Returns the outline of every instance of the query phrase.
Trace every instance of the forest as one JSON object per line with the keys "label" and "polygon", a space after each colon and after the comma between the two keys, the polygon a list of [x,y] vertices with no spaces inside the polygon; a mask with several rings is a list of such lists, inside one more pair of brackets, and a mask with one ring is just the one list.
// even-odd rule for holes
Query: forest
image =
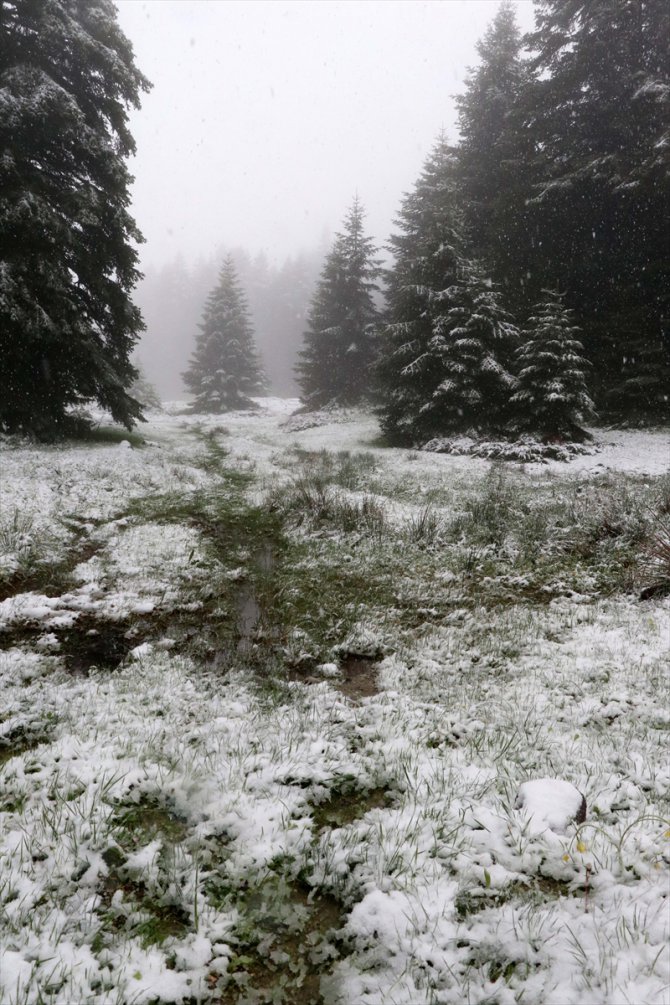
{"label": "forest", "polygon": [[[545,434],[551,430],[539,417],[554,379],[574,396],[563,408],[593,420],[637,425],[667,422],[670,367],[667,320],[669,283],[666,226],[668,215],[668,90],[663,73],[667,15],[664,4],[594,4],[585,19],[578,4],[539,4],[536,32],[524,38],[516,27],[513,5],[503,3],[478,48],[479,61],[458,98],[460,138],[454,146],[440,136],[413,191],[405,195],[396,221],[400,232],[376,244],[364,233],[364,207],[355,199],[342,233],[322,259],[315,252],[272,270],[262,256],[254,261],[238,250],[238,269],[250,301],[257,338],[274,393],[296,392],[292,368],[304,397],[343,402],[396,396],[405,398],[405,416],[388,404],[383,425],[390,432],[406,421],[414,438],[469,428],[493,391],[492,384],[460,389],[461,396],[473,395],[471,413],[455,424],[444,411],[463,408],[452,382],[455,371],[498,370],[513,415],[500,415],[498,427]],[[149,331],[175,330],[184,356],[202,297],[184,296],[184,287],[200,288],[213,266],[202,266],[190,281],[177,262],[146,282],[139,295],[151,317],[153,302],[162,305]],[[447,335],[460,320],[479,315],[478,284],[487,304],[489,332],[477,349]],[[540,321],[553,301],[557,326],[573,333],[553,341]],[[549,345],[555,361],[538,364],[537,357]],[[570,419],[551,432],[569,435]],[[416,428],[414,412],[427,408]],[[357,340],[362,356],[348,352]],[[423,289],[415,303],[410,289]],[[345,388],[355,378],[365,386]],[[487,356],[487,338],[496,351]],[[448,394],[435,393],[446,382]]]}
{"label": "forest", "polygon": [[[371,233],[368,195],[353,186],[334,230],[286,255],[270,255],[232,237],[235,202],[251,229],[244,141],[267,104],[270,123],[286,98],[279,78],[255,105],[252,84],[274,57],[272,31],[283,32],[280,65],[297,74],[301,129],[318,89],[289,58],[289,35],[322,71],[331,55],[342,91],[349,18],[402,42],[395,70],[411,73],[410,30],[437,15],[461,48],[476,4],[156,3],[128,7],[110,0],[1,0],[0,16],[0,1003],[11,1005],[670,1005],[670,780],[667,751],[670,626],[670,481],[668,300],[669,6],[659,0],[534,0],[534,29],[520,30],[521,7],[507,0],[496,6],[455,97],[459,130],[433,129],[387,234]],[[172,103],[190,87],[186,66],[207,62],[197,21],[221,49],[215,74],[246,71],[239,87],[221,88],[221,115],[239,103],[244,129],[224,136],[227,228],[193,258],[173,206],[158,198],[166,248],[183,239],[185,252],[144,261],[131,166],[153,89],[133,45],[155,58]],[[347,152],[336,129],[327,171],[339,172]],[[197,239],[218,212],[205,194]],[[164,29],[194,62],[171,60]],[[162,155],[151,188],[178,166]],[[264,23],[248,51],[244,24]],[[195,146],[188,166],[205,186]],[[130,39],[122,20],[145,28]],[[262,160],[271,186],[274,158]]]}
{"label": "forest", "polygon": [[[357,196],[332,247],[297,256],[278,267],[238,249],[235,262],[252,309],[250,320],[275,394],[298,389],[311,400],[381,398],[381,423],[391,439],[419,440],[472,428],[486,411],[488,426],[507,436],[524,429],[539,436],[577,434],[581,420],[635,424],[667,422],[670,354],[668,343],[668,86],[665,72],[668,13],[663,2],[603,3],[537,3],[535,31],[524,37],[517,28],[513,4],[503,2],[478,48],[478,59],[457,99],[460,137],[455,143],[440,135],[413,189],[400,199],[396,233],[374,241],[364,232],[364,209]],[[124,122],[123,103],[136,103],[148,83],[134,66],[127,41],[115,39],[126,65],[122,77],[108,81],[118,144],[112,172],[104,144],[113,138],[102,108],[91,107],[87,130],[77,130],[79,110],[66,95],[68,86],[85,108],[97,98],[80,77],[68,80],[55,31],[50,56],[59,91],[41,89],[29,102],[30,85],[18,71],[8,82],[3,126],[10,155],[3,169],[4,290],[3,357],[9,379],[0,417],[4,428],[53,432],[64,422],[68,407],[93,399],[131,426],[141,411],[127,391],[144,322],[131,292],[140,277],[132,244],[137,228],[126,211],[109,216],[108,199],[125,203],[129,176],[122,158],[134,148]],[[150,325],[146,349],[160,345],[162,396],[180,393],[179,377],[220,262],[205,261],[190,271],[179,261],[147,276],[136,297]],[[5,5],[7,55],[19,58],[32,37],[19,24],[22,5]],[[54,158],[51,132],[34,129],[35,110],[61,126],[64,149]],[[46,252],[67,233],[68,259],[58,263]],[[72,158],[87,164],[91,179],[85,185],[71,166]],[[15,336],[29,322],[33,336],[28,344]],[[563,400],[564,420],[549,419],[559,399]],[[334,386],[317,376],[318,355]],[[341,392],[354,375],[360,386]],[[77,39],[86,58],[85,36]]]}

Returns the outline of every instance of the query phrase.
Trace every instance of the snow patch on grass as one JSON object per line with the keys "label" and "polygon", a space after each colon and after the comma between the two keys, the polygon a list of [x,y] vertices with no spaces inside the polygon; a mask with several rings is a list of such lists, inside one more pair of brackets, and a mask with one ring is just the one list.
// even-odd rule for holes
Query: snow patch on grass
{"label": "snow patch on grass", "polygon": [[[373,421],[366,415],[288,434],[280,425],[288,409],[278,403],[216,420],[165,414],[151,418],[148,447],[21,447],[5,451],[16,499],[36,518],[35,563],[73,558],[52,590],[15,591],[0,606],[0,1001],[21,1005],[44,1002],[141,1003],[317,998],[319,985],[327,1005],[471,1001],[541,1005],[668,1002],[667,902],[670,777],[667,754],[670,599],[659,596],[640,602],[618,573],[649,529],[635,516],[635,502],[660,492],[660,434],[624,433],[599,453],[597,463],[624,470],[616,477],[583,456],[558,469],[518,470],[503,484],[489,461],[378,448]],[[250,505],[292,484],[299,465],[314,466],[350,507],[369,493],[385,507],[384,533],[375,541],[340,519],[289,523],[272,567],[256,576],[271,623],[254,643],[253,659],[230,647],[216,665],[187,652],[176,614],[189,607],[189,631],[218,602],[207,588],[237,589],[253,566],[253,541],[233,538],[236,527],[264,527]],[[72,674],[62,642],[65,619],[126,624],[161,615],[150,643],[127,639],[130,657],[117,668]],[[519,788],[541,778],[561,781],[586,797],[587,818],[560,826],[516,803]],[[342,693],[342,661],[350,654],[376,659],[376,690],[351,700]],[[208,548],[190,508],[214,523],[232,512],[223,556]],[[308,650],[320,674],[299,680],[289,659],[292,648]],[[594,520],[584,527],[564,519],[581,498]],[[411,525],[429,504],[437,519],[429,533]],[[593,508],[605,491],[618,501],[612,512]],[[76,562],[82,542],[97,549]]]}

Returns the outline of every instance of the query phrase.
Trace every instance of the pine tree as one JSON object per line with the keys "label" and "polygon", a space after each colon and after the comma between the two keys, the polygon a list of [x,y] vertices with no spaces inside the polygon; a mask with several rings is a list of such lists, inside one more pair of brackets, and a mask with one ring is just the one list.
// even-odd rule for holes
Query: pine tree
{"label": "pine tree", "polygon": [[326,259],[308,314],[308,326],[296,370],[304,398],[311,405],[318,407],[332,401],[342,404],[355,404],[369,394],[372,365],[375,353],[374,328],[377,315],[374,298],[380,271],[372,238],[365,235],[363,227],[364,211],[357,196],[344,220],[343,231],[337,234],[331,250]]}
{"label": "pine tree", "polygon": [[400,232],[390,239],[396,262],[388,281],[388,322],[385,327],[378,372],[379,415],[383,432],[393,442],[418,443],[431,437],[474,428],[490,428],[505,423],[505,404],[513,382],[508,366],[515,342],[515,330],[500,304],[499,297],[483,279],[475,263],[466,259],[463,214],[455,153],[442,135],[425,163],[414,190],[405,196],[397,222]]}
{"label": "pine tree", "polygon": [[196,350],[183,377],[185,385],[194,397],[193,411],[214,414],[254,407],[250,396],[262,393],[265,384],[256,350],[245,296],[238,282],[233,258],[229,255],[221,268],[217,283],[207,298],[196,342]]}
{"label": "pine tree", "polygon": [[586,384],[587,361],[582,356],[583,346],[576,336],[579,330],[572,322],[570,311],[564,306],[562,297],[558,292],[546,291],[546,299],[535,306],[535,310],[522,334],[523,342],[517,352],[517,389],[510,403],[516,414],[516,425],[518,429],[537,435],[546,441],[559,439],[582,440],[586,435],[580,424],[594,417],[593,406]]}
{"label": "pine tree", "polygon": [[432,395],[430,410],[439,420],[439,433],[449,433],[467,430],[500,433],[505,429],[510,416],[509,399],[516,383],[511,371],[512,354],[518,340],[518,332],[492,284],[483,280],[478,263],[471,261],[463,263],[461,282],[447,290],[441,299],[443,312],[435,321],[432,348],[440,363],[441,379]]}
{"label": "pine tree", "polygon": [[516,22],[514,6],[509,0],[503,0],[494,19],[477,46],[480,64],[470,71],[463,94],[456,98],[461,139],[456,151],[459,177],[465,198],[464,205],[469,234],[475,254],[485,260],[495,279],[502,284],[507,298],[517,305],[524,302],[528,274],[534,263],[532,211],[526,203],[531,190],[532,145],[523,129],[518,128],[515,113],[521,96],[529,86],[532,73],[522,55],[522,37]]}
{"label": "pine tree", "polygon": [[670,29],[670,6],[663,0],[536,0],[536,30],[527,43],[534,52],[537,75],[524,100],[523,125],[533,140],[539,179],[533,196],[543,238],[537,249],[536,272],[543,285],[566,289],[566,300],[585,332],[585,350],[594,367],[594,390],[599,407],[611,416],[645,415],[654,420],[670,418],[670,348],[666,331],[670,302],[670,265],[667,253],[667,220],[670,213],[668,106],[670,99],[667,46]]}
{"label": "pine tree", "polygon": [[130,428],[141,415],[141,405],[126,392],[137,374],[129,358],[144,324],[140,314],[129,294],[138,278],[137,253],[132,243],[142,239],[128,211],[130,177],[124,160],[135,148],[127,124],[127,107],[139,105],[139,93],[150,86],[134,65],[132,47],[119,28],[113,0],[13,0],[0,6],[0,264],[0,355],[4,374],[0,410],[0,428],[49,436],[68,427],[68,408],[90,400],[111,411],[113,418]]}

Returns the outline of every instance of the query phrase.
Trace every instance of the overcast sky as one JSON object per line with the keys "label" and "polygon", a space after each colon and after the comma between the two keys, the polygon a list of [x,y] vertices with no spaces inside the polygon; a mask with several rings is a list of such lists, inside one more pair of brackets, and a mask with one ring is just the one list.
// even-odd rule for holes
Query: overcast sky
{"label": "overcast sky", "polygon": [[[137,64],[154,86],[130,121],[138,152],[130,167],[135,176],[133,211],[147,242],[141,250],[143,265],[159,265],[181,253],[187,261],[210,256],[219,245],[243,246],[253,253],[263,250],[278,261],[336,231],[356,190],[367,208],[367,230],[382,242],[388,237],[403,192],[412,186],[441,127],[456,138],[453,95],[461,90],[467,67],[476,63],[475,45],[497,11],[497,0],[345,0],[293,2],[254,0],[117,0],[121,26],[134,46]],[[532,26],[532,0],[517,2],[519,24],[524,30]]]}

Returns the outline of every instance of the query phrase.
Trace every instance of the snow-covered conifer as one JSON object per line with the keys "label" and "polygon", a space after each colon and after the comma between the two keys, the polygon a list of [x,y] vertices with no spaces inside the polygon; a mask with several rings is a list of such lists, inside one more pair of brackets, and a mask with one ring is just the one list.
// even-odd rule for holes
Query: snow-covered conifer
{"label": "snow-covered conifer", "polygon": [[113,0],[22,0],[2,4],[0,27],[2,54],[0,61],[0,289],[0,355],[3,371],[0,428],[27,431],[46,437],[68,428],[68,407],[92,400],[111,411],[113,418],[129,427],[141,416],[141,406],[127,391],[137,374],[129,358],[144,324],[129,295],[139,276],[134,243],[142,239],[128,211],[130,176],[124,159],[135,150],[127,123],[127,107],[139,105],[139,93],[150,86],[134,64],[132,47],[119,28]]}
{"label": "snow-covered conifer", "polygon": [[440,299],[445,309],[435,320],[433,344],[440,361],[441,379],[432,396],[430,407],[439,422],[439,432],[448,433],[469,430],[484,432],[500,432],[509,418],[509,400],[515,384],[511,371],[513,354],[518,342],[517,328],[502,305],[500,295],[482,276],[476,262],[463,263],[461,281],[445,291]]}
{"label": "snow-covered conifer", "polygon": [[397,221],[400,233],[390,238],[396,261],[389,277],[388,312],[378,367],[379,412],[382,429],[391,441],[412,443],[473,428],[492,428],[502,424],[512,382],[508,367],[516,341],[515,330],[492,287],[486,283],[476,265],[465,257],[466,245],[455,154],[442,135],[430,155],[413,191],[406,195]]}
{"label": "snow-covered conifer", "polygon": [[253,407],[251,396],[262,393],[265,383],[255,345],[246,299],[238,281],[232,256],[228,256],[221,268],[217,283],[209,295],[204,309],[195,351],[183,376],[185,385],[194,397],[193,411],[215,414]]}
{"label": "snow-covered conifer", "polygon": [[457,151],[458,168],[464,195],[464,208],[470,238],[476,256],[485,260],[494,277],[516,304],[525,302],[525,287],[528,275],[534,264],[532,212],[528,199],[532,184],[534,150],[525,130],[518,127],[518,105],[532,78],[528,62],[522,58],[522,35],[517,25],[515,7],[511,0],[502,0],[493,21],[476,47],[480,59],[479,64],[469,72],[463,94],[456,98],[461,138]]}
{"label": "snow-covered conifer", "polygon": [[557,439],[582,440],[586,435],[581,423],[593,417],[593,405],[587,389],[586,370],[589,364],[582,356],[583,348],[577,337],[578,328],[572,323],[571,313],[564,305],[560,293],[546,290],[546,300],[538,303],[522,335],[523,341],[517,352],[517,388],[510,403],[515,413],[514,422],[518,429],[538,435],[544,440]]}

